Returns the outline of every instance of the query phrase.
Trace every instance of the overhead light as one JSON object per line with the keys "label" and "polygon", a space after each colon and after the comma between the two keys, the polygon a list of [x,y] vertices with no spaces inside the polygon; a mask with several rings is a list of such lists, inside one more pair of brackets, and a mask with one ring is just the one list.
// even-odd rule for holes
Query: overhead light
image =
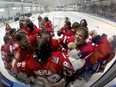
{"label": "overhead light", "polygon": [[0,12],[4,12],[6,10],[4,8],[0,8]]}
{"label": "overhead light", "polygon": [[24,0],[21,0],[22,3]]}

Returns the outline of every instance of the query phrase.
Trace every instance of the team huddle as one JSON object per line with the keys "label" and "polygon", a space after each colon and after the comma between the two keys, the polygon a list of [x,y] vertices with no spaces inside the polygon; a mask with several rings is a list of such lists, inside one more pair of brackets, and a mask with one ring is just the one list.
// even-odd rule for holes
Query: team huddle
{"label": "team huddle", "polygon": [[34,84],[38,83],[44,86],[45,87],[69,87],[70,83],[74,83],[77,79],[81,81],[82,79],[88,82],[92,76],[92,75],[96,73],[103,72],[107,64],[114,58],[116,50],[116,38],[115,34],[111,39],[108,39],[106,34],[98,35],[96,31],[95,30],[89,31],[88,27],[87,26],[87,21],[84,19],[81,20],[80,23],[76,22],[73,23],[72,26],[70,21],[68,17],[65,17],[64,26],[60,29],[57,31],[57,35],[63,37],[55,39],[54,28],[54,26],[49,18],[47,17],[42,18],[40,15],[38,18],[38,22],[39,28],[29,19],[22,18],[19,22],[19,24],[20,28],[18,30],[14,28],[11,28],[8,23],[5,29],[6,33],[4,37],[3,36],[4,43],[5,44],[1,46],[1,56],[4,63],[4,65],[7,71],[18,80],[27,84]]}

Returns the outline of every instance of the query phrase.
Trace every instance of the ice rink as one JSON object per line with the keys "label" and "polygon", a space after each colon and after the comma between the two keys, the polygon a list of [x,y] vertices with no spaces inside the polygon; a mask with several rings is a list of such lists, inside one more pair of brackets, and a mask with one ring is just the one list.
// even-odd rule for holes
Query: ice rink
{"label": "ice rink", "polygon": [[[106,20],[101,18],[86,14],[82,13],[74,12],[49,12],[51,13],[47,13],[41,14],[42,17],[46,17],[45,16],[49,17],[49,18],[52,22],[52,23],[55,27],[55,38],[58,38],[57,34],[56,36],[56,31],[62,27],[64,23],[64,17],[69,17],[71,22],[72,23],[76,21],[76,22],[80,22],[81,19],[86,19],[87,21],[89,30],[91,30],[95,29],[98,33],[98,34],[102,34],[104,33],[108,35],[108,38],[112,36],[112,35],[116,35],[116,23]],[[0,64],[1,62],[0,69],[0,70],[4,76],[5,76],[9,79],[13,81],[19,82],[16,79],[9,75],[5,69],[4,70],[4,65],[0,57]],[[89,82],[83,84],[81,87],[88,87],[98,79],[100,79],[98,78],[104,74],[102,73],[98,73],[94,75],[93,76],[90,80]],[[3,37],[5,33],[5,27],[6,26],[0,28],[0,47],[3,43]],[[37,15],[34,15],[31,17],[30,18],[38,28],[38,23],[37,18],[39,14],[35,14]],[[14,23],[12,23],[9,25],[13,28],[19,28],[19,23],[18,21]],[[112,84],[116,84],[116,77],[115,79],[105,86],[106,87],[112,86],[110,85]],[[116,61],[116,55],[115,58],[108,64],[106,69],[105,70],[105,71],[111,66],[114,61],[115,59]],[[78,84],[79,82],[79,84],[82,82],[76,81],[78,82],[74,84]],[[77,87],[76,85],[75,87]]]}

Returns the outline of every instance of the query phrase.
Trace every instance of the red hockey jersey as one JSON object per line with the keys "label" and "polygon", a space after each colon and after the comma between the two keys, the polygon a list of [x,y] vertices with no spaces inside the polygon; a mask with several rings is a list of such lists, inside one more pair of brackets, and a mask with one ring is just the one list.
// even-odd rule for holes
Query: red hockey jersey
{"label": "red hockey jersey", "polygon": [[73,69],[69,59],[68,58],[65,53],[63,53],[59,51],[57,52],[53,52],[51,56],[46,60],[44,64],[41,64],[41,63],[34,60],[34,55],[30,56],[31,57],[27,59],[24,65],[24,62],[20,68],[23,67],[21,68],[27,72],[27,73],[36,78],[36,77],[40,78],[44,78],[47,82],[51,82],[54,83],[58,82],[63,78],[66,76],[67,72],[69,73],[67,74],[71,74],[72,71],[73,73]]}
{"label": "red hockey jersey", "polygon": [[1,48],[1,57],[5,65],[6,70],[7,69],[10,69],[11,67],[12,57],[13,59],[12,50],[12,46],[10,45],[3,45]]}
{"label": "red hockey jersey", "polygon": [[59,51],[63,50],[62,49],[62,47],[57,39],[51,39],[51,46],[52,52]]}
{"label": "red hockey jersey", "polygon": [[57,35],[60,36],[66,32],[67,31],[65,27],[62,27],[59,31],[58,29]]}
{"label": "red hockey jersey", "polygon": [[46,28],[52,28],[52,24],[50,20],[49,20],[46,22],[45,23]]}
{"label": "red hockey jersey", "polygon": [[107,59],[111,52],[111,46],[108,40],[107,41],[107,36],[105,35],[103,36],[101,36],[101,40],[97,43],[96,44],[95,49],[94,47],[94,52],[90,58],[90,62],[93,64],[104,60]]}

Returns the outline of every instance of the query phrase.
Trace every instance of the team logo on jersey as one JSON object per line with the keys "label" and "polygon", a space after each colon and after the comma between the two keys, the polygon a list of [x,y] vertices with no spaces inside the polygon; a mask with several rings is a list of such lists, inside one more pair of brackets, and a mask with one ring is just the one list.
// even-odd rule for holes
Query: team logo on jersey
{"label": "team logo on jersey", "polygon": [[57,57],[52,57],[52,60],[51,61],[57,64],[58,64],[59,60],[59,58]]}

